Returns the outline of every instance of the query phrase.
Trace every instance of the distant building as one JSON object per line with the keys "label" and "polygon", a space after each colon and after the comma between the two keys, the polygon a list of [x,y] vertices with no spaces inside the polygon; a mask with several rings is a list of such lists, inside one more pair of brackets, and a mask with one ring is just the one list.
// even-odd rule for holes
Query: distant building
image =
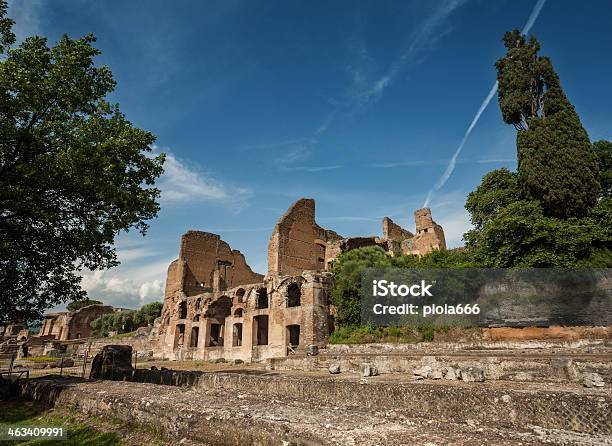
{"label": "distant building", "polygon": [[21,339],[25,336],[27,339],[29,331],[27,325],[20,323],[14,323],[10,323],[0,324],[0,337],[17,337],[17,339]]}
{"label": "distant building", "polygon": [[90,324],[92,321],[105,314],[113,313],[116,310],[110,305],[93,304],[73,311],[49,313],[44,316],[43,325],[37,337],[46,337],[57,340],[70,340],[90,337],[93,333]]}

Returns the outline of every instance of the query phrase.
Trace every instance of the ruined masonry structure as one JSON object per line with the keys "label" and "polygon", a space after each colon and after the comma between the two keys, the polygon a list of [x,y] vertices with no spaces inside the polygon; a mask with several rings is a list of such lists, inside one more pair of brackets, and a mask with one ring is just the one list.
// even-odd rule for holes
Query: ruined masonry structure
{"label": "ruined masonry structure", "polygon": [[58,340],[69,340],[87,338],[92,335],[91,322],[101,316],[115,311],[114,307],[107,305],[93,304],[74,311],[70,311],[54,313],[49,313],[44,316],[43,325],[37,337],[41,337]]}
{"label": "ruined masonry structure", "polygon": [[292,205],[276,224],[268,245],[268,273],[264,276],[251,270],[240,251],[234,250],[217,235],[199,231],[189,231],[181,237],[179,257],[169,265],[162,313],[156,327],[161,355],[170,359],[194,359],[209,360],[220,359],[254,361],[267,358],[286,356],[307,347],[324,345],[333,329],[334,311],[330,298],[335,276],[330,272],[333,261],[346,251],[364,246],[379,246],[391,254],[407,254],[422,255],[437,249],[444,250],[446,246],[442,227],[434,222],[428,207],[415,212],[416,235],[401,227],[385,216],[383,220],[383,236],[344,238],[335,232],[321,227],[315,222],[315,202],[311,199],[300,199]]}

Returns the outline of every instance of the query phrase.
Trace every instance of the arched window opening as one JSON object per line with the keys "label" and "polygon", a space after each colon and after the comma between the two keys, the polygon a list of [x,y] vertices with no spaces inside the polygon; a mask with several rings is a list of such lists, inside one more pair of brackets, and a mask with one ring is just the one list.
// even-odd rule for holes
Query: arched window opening
{"label": "arched window opening", "polygon": [[242,330],[243,324],[241,323],[237,323],[233,325],[233,333],[232,344],[235,348],[236,347],[242,346]]}
{"label": "arched window opening", "polygon": [[183,319],[187,318],[187,303],[186,301],[182,301],[179,305],[179,319]]}
{"label": "arched window opening", "polygon": [[260,315],[254,317],[253,319],[254,337],[253,335],[254,345],[268,345],[268,321],[269,323],[268,315]]}
{"label": "arched window opening", "polygon": [[261,309],[268,308],[269,306],[267,289],[266,288],[262,288],[257,291],[257,303],[256,307],[257,309]]}
{"label": "arched window opening", "polygon": [[296,307],[301,305],[301,293],[300,288],[295,282],[288,287],[287,294],[287,307]]}
{"label": "arched window opening", "polygon": [[300,325],[289,325],[286,327],[287,331],[287,345],[293,349],[294,349],[298,347],[300,342]]}
{"label": "arched window opening", "polygon": [[210,328],[210,334],[209,347],[218,347],[223,346],[223,342],[222,325],[217,323],[211,323]]}
{"label": "arched window opening", "polygon": [[198,346],[199,328],[200,327],[193,327],[191,333],[190,343],[190,347],[196,347]]}
{"label": "arched window opening", "polygon": [[175,333],[174,348],[178,348],[182,347],[184,342],[185,328],[185,324],[177,324],[176,326]]}
{"label": "arched window opening", "polygon": [[243,309],[241,308],[237,308],[234,313],[234,317],[238,318],[243,317]]}
{"label": "arched window opening", "polygon": [[236,295],[237,301],[237,303],[243,303],[244,301],[245,289],[241,288],[239,288],[236,292],[235,297]]}

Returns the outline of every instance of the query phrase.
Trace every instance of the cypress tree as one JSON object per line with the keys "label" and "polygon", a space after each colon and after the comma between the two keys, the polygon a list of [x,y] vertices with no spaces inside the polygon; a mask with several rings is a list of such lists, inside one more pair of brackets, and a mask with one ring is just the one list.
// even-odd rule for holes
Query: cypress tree
{"label": "cypress tree", "polygon": [[499,85],[499,103],[505,123],[514,125],[517,131],[518,180],[522,197],[527,200],[536,200],[540,202],[545,215],[561,218],[582,217],[596,203],[600,188],[596,158],[588,136],[573,106],[564,94],[560,81],[549,59],[538,55],[540,45],[533,36],[529,41],[517,30],[505,34],[503,38],[507,54],[496,62],[497,74]]}

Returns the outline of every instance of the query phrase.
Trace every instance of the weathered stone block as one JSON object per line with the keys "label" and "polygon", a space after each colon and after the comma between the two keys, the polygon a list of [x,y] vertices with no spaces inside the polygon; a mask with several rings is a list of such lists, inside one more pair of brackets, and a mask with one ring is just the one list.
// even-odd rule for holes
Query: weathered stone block
{"label": "weathered stone block", "polygon": [[133,371],[132,362],[132,347],[128,345],[107,345],[103,347],[102,351],[95,356],[92,362],[92,366],[90,374],[90,379],[128,380],[132,378]]}
{"label": "weathered stone block", "polygon": [[413,370],[413,374],[416,376],[423,378],[428,378],[430,377],[433,370],[432,367],[428,366],[423,366],[421,367]]}
{"label": "weathered stone block", "polygon": [[374,365],[370,364],[362,364],[361,367],[361,373],[363,377],[376,376],[379,374],[377,369]]}
{"label": "weathered stone block", "polygon": [[336,364],[334,364],[329,367],[329,373],[332,374],[339,374],[341,370],[340,369],[340,365]]}
{"label": "weathered stone block", "polygon": [[583,376],[583,383],[585,387],[603,387],[604,383],[603,379],[599,374],[595,373],[584,373]]}
{"label": "weathered stone block", "polygon": [[469,367],[461,369],[461,377],[463,381],[470,382],[483,382],[485,379],[483,370],[479,368],[473,367]]}

